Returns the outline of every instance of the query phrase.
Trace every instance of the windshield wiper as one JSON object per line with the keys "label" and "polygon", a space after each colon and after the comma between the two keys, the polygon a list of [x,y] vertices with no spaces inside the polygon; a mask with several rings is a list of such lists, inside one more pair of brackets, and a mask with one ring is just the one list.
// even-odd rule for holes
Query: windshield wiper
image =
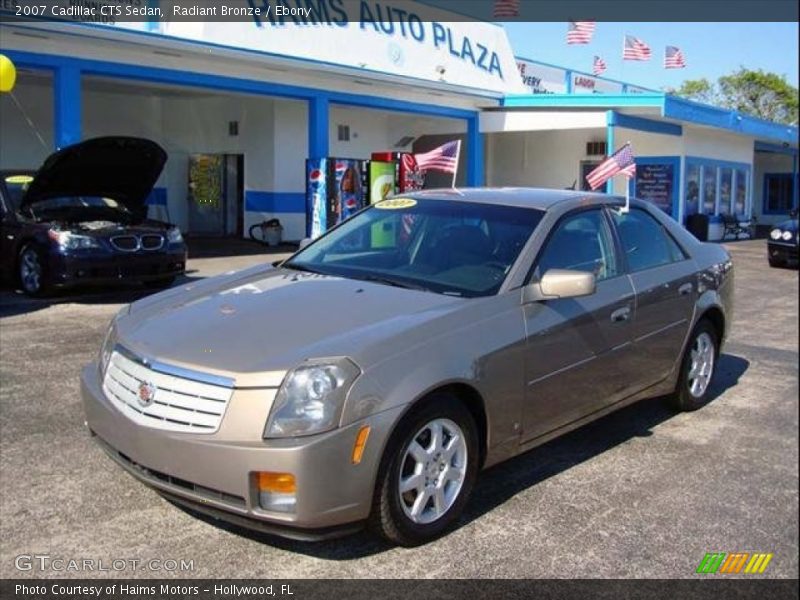
{"label": "windshield wiper", "polygon": [[389,277],[377,275],[362,275],[364,276],[353,277],[360,280],[389,285],[395,287],[420,291],[431,291],[427,288],[422,286],[409,283]]}
{"label": "windshield wiper", "polygon": [[326,274],[316,270],[301,264],[291,263],[284,263],[280,265],[282,269],[283,268],[297,271],[323,275]]}

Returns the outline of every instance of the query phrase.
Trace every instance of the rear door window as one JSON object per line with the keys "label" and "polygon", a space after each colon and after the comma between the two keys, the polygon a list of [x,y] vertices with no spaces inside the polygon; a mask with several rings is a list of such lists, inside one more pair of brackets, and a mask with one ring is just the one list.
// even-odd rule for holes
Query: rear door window
{"label": "rear door window", "polygon": [[627,213],[612,212],[626,259],[631,272],[636,272],[684,260],[686,256],[684,252],[667,231],[662,224],[644,210],[633,208]]}

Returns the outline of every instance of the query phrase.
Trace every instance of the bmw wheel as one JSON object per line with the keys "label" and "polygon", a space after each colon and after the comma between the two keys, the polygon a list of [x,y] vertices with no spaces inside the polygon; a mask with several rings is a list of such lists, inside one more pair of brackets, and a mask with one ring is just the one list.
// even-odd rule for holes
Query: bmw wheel
{"label": "bmw wheel", "polygon": [[478,472],[478,434],[474,420],[469,412],[457,398],[449,395],[439,395],[428,399],[422,408],[412,413],[401,422],[386,450],[378,477],[372,512],[370,519],[372,528],[392,542],[405,546],[415,546],[429,541],[444,533],[457,521],[472,490]]}
{"label": "bmw wheel", "polygon": [[41,253],[37,247],[31,244],[25,246],[20,254],[18,264],[18,274],[21,287],[24,293],[30,296],[40,296],[45,294],[48,290],[44,265]]}
{"label": "bmw wheel", "polygon": [[711,383],[715,372],[719,351],[719,342],[715,328],[708,320],[703,319],[697,325],[691,335],[689,343],[684,354],[681,370],[676,389],[671,399],[674,407],[680,411],[694,411],[706,404]]}

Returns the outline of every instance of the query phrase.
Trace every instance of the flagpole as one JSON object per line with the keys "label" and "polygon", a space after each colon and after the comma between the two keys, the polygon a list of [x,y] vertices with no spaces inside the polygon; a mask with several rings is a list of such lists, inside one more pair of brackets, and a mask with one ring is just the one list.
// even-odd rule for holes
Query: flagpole
{"label": "flagpole", "polygon": [[460,138],[457,143],[457,150],[456,154],[455,167],[453,173],[451,188],[456,188],[456,179],[459,166],[461,142]]}
{"label": "flagpole", "polygon": [[[630,187],[631,179],[626,176],[625,179],[625,206],[620,210],[621,214],[625,214],[629,213],[630,209]],[[630,141],[626,141],[626,145],[630,145]]]}

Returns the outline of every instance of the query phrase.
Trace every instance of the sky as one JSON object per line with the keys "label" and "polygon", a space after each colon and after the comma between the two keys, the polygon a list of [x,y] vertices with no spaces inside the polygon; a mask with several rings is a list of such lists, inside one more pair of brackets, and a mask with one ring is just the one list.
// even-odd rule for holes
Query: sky
{"label": "sky", "polygon": [[[508,23],[504,23],[515,55],[564,67],[591,72],[593,56],[600,55],[609,66],[604,76],[649,88],[677,87],[686,79],[708,78],[714,80],[721,75],[728,74],[742,66],[752,69],[762,69],[784,75],[793,86],[798,87],[798,23],[597,23],[592,43],[585,45],[566,45],[567,23]],[[647,43],[653,51],[653,58],[647,62],[622,61],[622,40],[625,33],[636,36]],[[663,65],[663,54],[666,44],[680,47],[688,63],[685,69],[664,70]]]}

